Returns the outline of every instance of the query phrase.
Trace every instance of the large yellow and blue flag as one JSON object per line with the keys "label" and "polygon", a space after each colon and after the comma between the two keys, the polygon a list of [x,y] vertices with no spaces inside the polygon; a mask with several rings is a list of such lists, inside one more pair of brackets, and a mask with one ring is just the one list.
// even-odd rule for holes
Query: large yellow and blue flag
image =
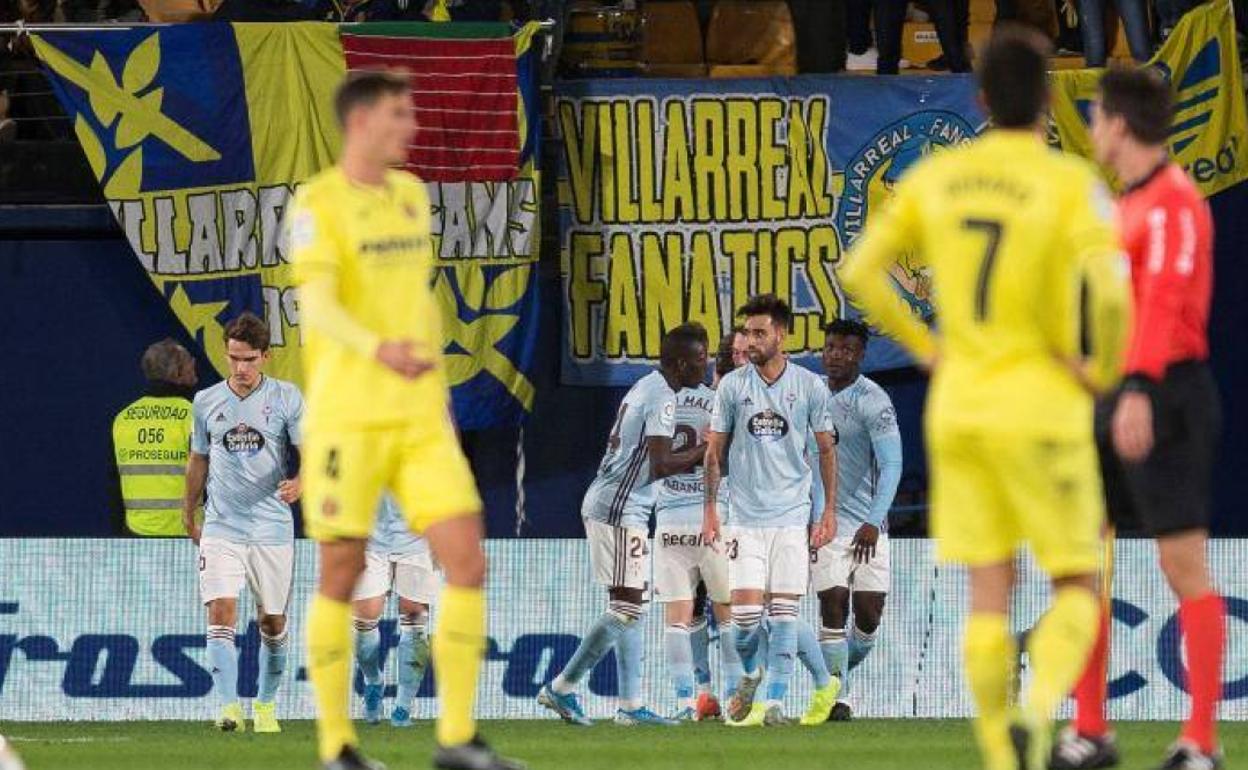
{"label": "large yellow and blue flag", "polygon": [[448,330],[447,351],[457,417],[464,430],[518,423],[533,405],[534,391],[529,375],[537,336],[538,189],[536,105],[536,69],[530,50],[533,26],[515,32],[505,24],[194,24],[38,33],[34,45],[112,210],[135,253],[172,310],[219,368],[225,367],[222,325],[245,310],[266,318],[273,336],[273,375],[299,381],[299,308],[288,258],[283,213],[296,184],[334,162],[340,139],[332,108],[333,90],[349,68],[405,67],[411,75],[420,128],[407,165],[429,184],[438,260],[435,284]]}
{"label": "large yellow and blue flag", "polygon": [[[1188,12],[1148,64],[1164,74],[1174,90],[1177,111],[1168,142],[1173,158],[1187,170],[1207,197],[1248,179],[1248,119],[1245,115],[1245,96],[1231,0],[1214,0]],[[1065,70],[1053,74],[1052,130],[1054,141],[1067,151],[1086,156],[1093,155],[1089,132],[1090,114],[1102,70]]]}

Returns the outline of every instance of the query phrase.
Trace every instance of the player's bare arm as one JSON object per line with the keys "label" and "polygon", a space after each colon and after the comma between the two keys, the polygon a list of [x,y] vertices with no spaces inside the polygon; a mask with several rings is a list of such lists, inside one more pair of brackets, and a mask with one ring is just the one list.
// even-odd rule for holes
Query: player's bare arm
{"label": "player's bare arm", "polygon": [[832,432],[823,431],[814,433],[819,452],[819,470],[824,492],[824,498],[822,515],[811,534],[811,546],[817,549],[834,539],[836,532],[836,501],[838,472],[835,437]]}
{"label": "player's bare arm", "polygon": [[202,500],[206,483],[209,465],[208,456],[190,451],[185,478],[185,488],[183,506],[183,524],[192,542],[198,545],[201,532],[201,525],[196,519],[195,513]]}
{"label": "player's bare arm", "polygon": [[673,438],[663,436],[649,436],[646,440],[653,476],[657,479],[685,473],[703,463],[707,448],[705,443],[676,452],[672,451]]}
{"label": "player's bare arm", "polygon": [[720,536],[720,523],[717,508],[718,493],[722,478],[721,459],[727,434],[711,430],[707,435],[707,442],[704,446],[704,485],[705,491],[702,535],[704,542],[717,550],[717,542]]}

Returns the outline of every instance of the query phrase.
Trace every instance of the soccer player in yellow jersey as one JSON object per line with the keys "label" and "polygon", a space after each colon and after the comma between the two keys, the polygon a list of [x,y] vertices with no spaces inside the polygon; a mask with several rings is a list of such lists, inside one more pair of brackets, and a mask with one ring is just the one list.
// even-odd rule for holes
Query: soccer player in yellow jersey
{"label": "soccer player in yellow jersey", "polygon": [[434,767],[508,770],[523,766],[498,757],[477,736],[472,711],[485,638],[481,501],[451,423],[448,385],[444,371],[439,311],[431,291],[430,204],[420,180],[392,168],[403,163],[416,128],[406,75],[369,71],[351,74],[337,91],[335,107],[344,134],[341,162],[308,181],[298,190],[289,216],[291,249],[299,282],[306,398],[304,460],[306,532],[320,543],[320,582],[309,613],[309,672],[317,704],[320,759],[327,770],[378,770],[382,765],[362,757],[348,711],[352,663],[350,598],[365,564],[365,549],[383,488],[391,489],[413,530],[425,536],[446,578],[432,647],[440,706]]}
{"label": "soccer player in yellow jersey", "polygon": [[[1078,677],[1096,635],[1099,611],[1095,579],[1104,511],[1092,432],[1093,390],[1107,387],[1114,379],[1129,322],[1129,290],[1109,196],[1090,164],[1045,146],[1047,42],[1031,32],[1005,26],[987,44],[978,69],[981,97],[995,127],[969,144],[928,157],[904,176],[884,213],[870,223],[841,272],[842,283],[876,326],[902,343],[933,374],[925,421],[931,479],[931,524],[940,559],[969,567],[971,613],[965,630],[964,663],[978,713],[976,735],[988,770],[1040,770],[1047,762],[1053,711]],[[1007,616],[1016,549],[1026,542],[1054,583],[1052,604],[1029,638],[1032,685],[1015,712],[1008,711],[1007,694],[1016,654]],[[931,268],[937,331],[929,330],[904,304],[890,285],[887,268],[906,253],[918,254]],[[1081,353],[1081,286],[1087,283],[1089,353]]]}

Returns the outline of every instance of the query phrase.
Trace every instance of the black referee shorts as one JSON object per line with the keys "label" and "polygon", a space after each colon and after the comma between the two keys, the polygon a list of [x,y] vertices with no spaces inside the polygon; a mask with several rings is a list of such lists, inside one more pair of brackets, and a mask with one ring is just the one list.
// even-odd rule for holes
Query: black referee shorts
{"label": "black referee shorts", "polygon": [[1219,440],[1221,416],[1216,383],[1206,362],[1186,361],[1170,366],[1163,380],[1146,390],[1152,400],[1154,445],[1148,457],[1140,463],[1124,463],[1113,449],[1111,430],[1113,410],[1117,402],[1117,394],[1097,403],[1095,428],[1109,519],[1121,534],[1134,533],[1156,537],[1196,529],[1206,529],[1210,526],[1212,476],[1215,448]]}

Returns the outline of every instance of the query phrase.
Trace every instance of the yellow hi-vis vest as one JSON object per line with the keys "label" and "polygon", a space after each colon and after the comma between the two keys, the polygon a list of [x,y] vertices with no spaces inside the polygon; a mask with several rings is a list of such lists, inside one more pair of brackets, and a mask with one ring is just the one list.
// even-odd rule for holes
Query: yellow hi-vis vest
{"label": "yellow hi-vis vest", "polygon": [[177,536],[186,534],[181,515],[192,423],[192,404],[184,398],[144,396],[120,411],[113,423],[113,440],[128,528],[136,534],[144,536]]}

